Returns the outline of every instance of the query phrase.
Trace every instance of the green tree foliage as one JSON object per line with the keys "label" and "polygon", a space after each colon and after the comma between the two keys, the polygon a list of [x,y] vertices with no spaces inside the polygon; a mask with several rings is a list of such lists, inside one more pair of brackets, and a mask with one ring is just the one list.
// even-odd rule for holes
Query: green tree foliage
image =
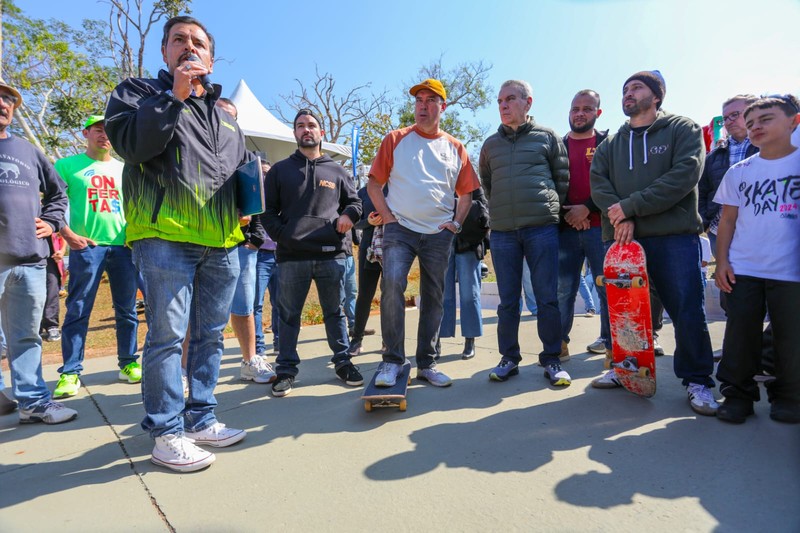
{"label": "green tree foliage", "polygon": [[76,30],[57,20],[44,21],[27,17],[12,3],[5,0],[2,27],[3,34],[2,49],[3,56],[2,75],[5,82],[17,88],[23,96],[24,105],[17,109],[11,128],[16,134],[26,137],[54,160],[83,150],[84,141],[80,132],[83,119],[90,114],[103,112],[108,95],[120,78],[114,69],[101,65],[86,50],[86,44],[98,38],[84,29]]}
{"label": "green tree foliage", "polygon": [[411,125],[415,123],[413,99],[408,95],[408,89],[423,80],[429,78],[439,79],[444,85],[448,95],[447,101],[448,105],[440,124],[441,129],[449,133],[464,143],[468,148],[474,149],[487,136],[488,126],[470,123],[463,115],[472,115],[473,120],[477,111],[487,106],[494,95],[494,91],[487,81],[492,65],[479,61],[462,63],[446,71],[441,58],[420,68],[414,78],[406,82],[401,90],[400,104],[395,123],[392,119],[393,112],[376,113],[368,117],[362,125],[361,136],[361,161],[368,164],[373,160],[383,138],[390,130]]}
{"label": "green tree foliage", "polygon": [[154,24],[179,13],[188,13],[191,0],[158,0],[146,4],[143,0],[109,0],[109,21],[84,20],[80,28],[73,28],[58,20],[41,20],[28,17],[10,0],[0,0],[2,7],[2,78],[23,93],[24,105],[17,109],[11,130],[38,145],[52,160],[83,151],[86,144],[81,134],[82,124],[88,114],[103,113],[109,93],[122,79],[132,76],[142,77],[147,75],[143,66],[145,42]]}
{"label": "green tree foliage", "polygon": [[390,111],[383,113],[377,113],[367,118],[362,124],[359,143],[360,145],[360,161],[366,164],[370,164],[374,158],[383,139],[388,132],[396,128],[392,121],[392,113]]}
{"label": "green tree foliage", "polygon": [[[492,65],[482,61],[476,61],[461,63],[447,70],[443,65],[443,57],[420,68],[416,77],[406,83],[407,89],[425,79],[432,78],[440,80],[443,84],[447,93],[447,108],[441,119],[440,128],[457,138],[468,147],[473,143],[479,143],[486,137],[488,126],[470,123],[463,115],[471,113],[473,120],[477,111],[487,106],[494,95],[494,91],[487,81]],[[407,99],[400,110],[399,117],[400,128],[414,124],[414,107],[412,99]]]}

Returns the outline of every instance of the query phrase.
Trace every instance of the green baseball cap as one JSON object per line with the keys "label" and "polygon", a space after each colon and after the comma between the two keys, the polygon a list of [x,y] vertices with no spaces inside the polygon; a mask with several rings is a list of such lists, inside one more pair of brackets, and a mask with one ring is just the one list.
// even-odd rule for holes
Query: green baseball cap
{"label": "green baseball cap", "polygon": [[104,115],[92,115],[87,118],[87,119],[84,124],[84,125],[83,129],[87,129],[91,127],[93,125],[99,122],[103,122],[105,119]]}

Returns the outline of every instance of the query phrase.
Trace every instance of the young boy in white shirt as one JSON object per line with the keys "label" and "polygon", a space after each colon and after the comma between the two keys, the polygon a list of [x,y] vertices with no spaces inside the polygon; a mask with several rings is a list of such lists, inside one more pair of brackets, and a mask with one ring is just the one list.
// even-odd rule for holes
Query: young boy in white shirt
{"label": "young boy in white shirt", "polygon": [[717,417],[727,422],[742,423],[753,413],[753,402],[760,399],[758,386],[753,377],[759,370],[763,321],[768,307],[774,334],[775,362],[775,380],[767,385],[768,398],[771,404],[770,418],[787,423],[800,423],[800,330],[797,326],[797,306],[800,301],[800,150],[791,144],[792,133],[800,118],[800,101],[792,95],[759,99],[744,111],[745,121],[751,143],[761,148],[759,153],[731,167],[723,179],[714,200],[723,206],[718,233],[716,285],[728,295],[728,318],[723,345],[724,356],[716,373],[725,401],[717,410]]}

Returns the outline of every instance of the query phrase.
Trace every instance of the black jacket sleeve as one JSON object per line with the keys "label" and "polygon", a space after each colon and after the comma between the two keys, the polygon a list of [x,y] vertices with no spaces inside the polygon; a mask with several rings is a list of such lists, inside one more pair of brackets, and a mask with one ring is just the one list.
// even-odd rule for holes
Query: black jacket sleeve
{"label": "black jacket sleeve", "polygon": [[136,164],[148,161],[164,152],[174,133],[181,112],[186,104],[165,92],[168,88],[161,88],[156,80],[148,80],[129,78],[116,87],[110,96],[106,112],[105,128],[111,142],[118,154],[128,163]]}

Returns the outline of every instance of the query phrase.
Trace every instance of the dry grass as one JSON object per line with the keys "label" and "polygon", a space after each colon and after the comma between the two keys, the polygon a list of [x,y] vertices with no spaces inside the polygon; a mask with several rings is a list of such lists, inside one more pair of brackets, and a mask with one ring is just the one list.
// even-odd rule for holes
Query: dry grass
{"label": "dry grass", "polygon": [[[116,354],[116,341],[114,315],[109,286],[105,277],[100,285],[92,314],[91,314],[86,344],[85,358],[89,358],[101,356],[112,355]],[[317,295],[316,287],[312,284],[302,315],[302,321],[304,325],[322,324],[322,314]],[[61,342],[43,342],[43,364],[61,363]],[[419,269],[415,261],[410,274],[406,296],[410,303],[419,292]],[[140,311],[138,337],[140,349],[143,344],[147,329],[144,313]],[[264,303],[263,314],[266,326],[271,316],[271,307],[267,296]],[[374,311],[379,311],[380,287],[373,302],[372,307]],[[65,299],[61,298],[59,319],[63,321],[65,311],[64,306]],[[230,324],[225,331],[225,337],[232,337],[233,333]]]}

